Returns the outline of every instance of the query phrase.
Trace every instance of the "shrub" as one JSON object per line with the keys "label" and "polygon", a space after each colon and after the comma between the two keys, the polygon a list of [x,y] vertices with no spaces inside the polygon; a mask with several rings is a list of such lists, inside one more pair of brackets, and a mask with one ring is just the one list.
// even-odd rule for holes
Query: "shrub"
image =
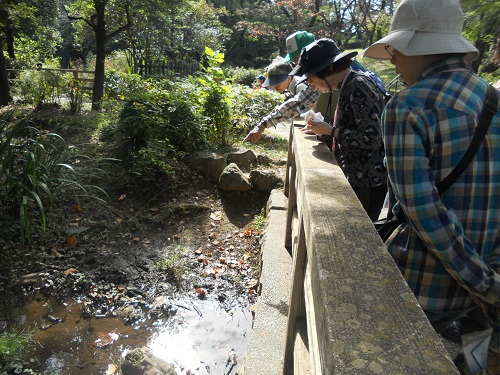
{"label": "shrub", "polygon": [[0,371],[6,370],[9,373],[21,373],[23,370],[23,364],[27,353],[33,345],[31,332],[24,332],[12,329],[5,332],[0,335]]}
{"label": "shrub", "polygon": [[182,88],[178,91],[170,84],[164,81],[157,83],[150,81],[145,84],[145,92],[134,96],[126,101],[120,116],[115,135],[118,141],[118,151],[130,164],[130,172],[137,176],[136,182],[143,185],[147,189],[151,189],[159,183],[175,184],[175,170],[180,159],[185,155],[194,151],[206,148],[207,144],[203,128],[204,122],[201,115],[193,106],[190,100],[190,94],[186,96],[185,89],[180,85],[175,87]]}
{"label": "shrub", "polygon": [[40,108],[44,105],[50,103],[56,103],[60,95],[68,92],[69,77],[59,73],[61,72],[50,70],[26,70],[19,73],[18,77],[15,80],[12,88],[13,94],[19,96],[24,103],[33,104],[38,108]]}
{"label": "shrub", "polygon": [[123,100],[128,97],[141,91],[143,87],[140,76],[136,74],[131,74],[125,73],[112,69],[106,69],[106,77],[104,85],[105,97],[107,99],[116,99]]}
{"label": "shrub", "polygon": [[246,86],[240,85],[232,85],[230,99],[230,109],[233,114],[232,123],[233,121],[232,135],[238,137],[249,130],[259,122],[262,118],[273,110],[273,108],[283,102],[283,96],[277,92],[272,90],[255,90]]}
{"label": "shrub", "polygon": [[253,69],[248,69],[241,67],[228,67],[224,69],[226,76],[231,83],[244,85],[250,87],[256,87],[257,82],[256,77],[263,74],[263,70]]}
{"label": "shrub", "polygon": [[39,131],[30,124],[20,121],[9,128],[6,116],[0,122],[0,213],[8,217],[15,215],[15,211],[19,213],[19,221],[20,235],[23,243],[31,240],[32,226],[32,220],[38,216],[44,231],[46,227],[46,212],[47,206],[52,206],[56,192],[72,195],[77,199],[82,196],[93,196],[89,189],[96,190],[105,194],[98,186],[88,184],[88,179],[102,173],[96,161],[77,153],[76,147],[69,147],[58,134]]}
{"label": "shrub", "polygon": [[202,113],[205,116],[207,125],[206,132],[208,140],[216,146],[226,146],[226,136],[230,123],[231,115],[229,105],[229,94],[231,89],[220,66],[224,61],[224,53],[215,51],[208,47],[205,47],[205,57],[206,66],[202,66],[196,81],[200,89],[200,93],[199,102],[201,103]]}

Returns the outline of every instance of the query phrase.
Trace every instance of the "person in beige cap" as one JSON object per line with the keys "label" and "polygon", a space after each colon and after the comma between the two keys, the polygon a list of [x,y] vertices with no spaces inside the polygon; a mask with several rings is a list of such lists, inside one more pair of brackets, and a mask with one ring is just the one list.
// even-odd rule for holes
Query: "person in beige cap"
{"label": "person in beige cap", "polygon": [[[382,117],[388,174],[391,187],[390,207],[395,215],[406,219],[385,242],[387,247],[436,331],[460,340],[462,334],[475,329],[485,328],[484,323],[492,327],[487,363],[484,367],[472,368],[474,364],[466,358],[470,373],[479,372],[500,375],[500,113],[494,104],[498,104],[498,93],[472,71],[467,63],[478,57],[478,51],[462,34],[464,16],[458,0],[403,0],[395,11],[389,34],[364,50],[363,57],[390,60],[408,87],[395,95],[386,106]],[[473,159],[460,176],[444,193],[439,194],[437,186],[456,166],[470,144],[483,106],[489,109],[493,117],[489,129]],[[492,105],[484,106],[488,90],[493,96]],[[482,318],[470,319],[470,315],[479,316],[484,311]]]}
{"label": "person in beige cap", "polygon": [[[306,85],[306,87],[301,87],[293,88],[289,91],[294,95],[281,104],[277,106],[267,115],[251,130],[243,140],[243,143],[249,141],[256,144],[260,139],[266,128],[274,126],[283,121],[291,119],[299,115],[313,106],[320,96],[320,92]],[[294,63],[298,60],[301,49],[305,47],[315,40],[314,35],[306,31],[297,31],[287,37],[286,42],[287,55],[284,57],[283,62],[287,63],[289,62]]]}
{"label": "person in beige cap", "polygon": [[287,94],[292,96],[297,93],[298,93],[307,88],[306,83],[299,83],[297,78],[289,75],[293,69],[293,65],[289,62],[286,62],[284,58],[280,57],[276,57],[273,61],[266,69],[268,77],[265,80],[262,85],[263,88],[273,89],[282,94]]}

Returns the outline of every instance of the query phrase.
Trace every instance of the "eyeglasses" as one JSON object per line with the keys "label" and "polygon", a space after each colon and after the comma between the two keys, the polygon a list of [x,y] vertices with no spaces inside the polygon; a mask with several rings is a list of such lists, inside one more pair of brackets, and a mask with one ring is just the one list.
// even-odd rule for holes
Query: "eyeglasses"
{"label": "eyeglasses", "polygon": [[[394,48],[390,47],[392,46],[386,45],[384,47],[388,54],[390,55],[391,59],[395,58]],[[392,50],[388,49],[391,48]]]}

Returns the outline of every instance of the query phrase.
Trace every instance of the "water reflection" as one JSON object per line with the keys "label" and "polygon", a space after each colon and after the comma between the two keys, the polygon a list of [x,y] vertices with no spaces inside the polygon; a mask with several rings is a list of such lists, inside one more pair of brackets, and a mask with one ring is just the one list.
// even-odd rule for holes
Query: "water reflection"
{"label": "water reflection", "polygon": [[181,304],[175,317],[169,321],[152,337],[149,346],[155,356],[167,362],[174,364],[177,374],[235,374],[247,349],[247,337],[252,325],[251,314],[247,310],[240,308],[235,308],[228,313],[219,305],[213,302],[205,301],[197,301],[192,304],[187,303]]}
{"label": "water reflection", "polygon": [[15,311],[13,325],[33,332],[33,338],[37,344],[29,356],[37,374],[64,375],[73,375],[104,374],[110,366],[116,366],[116,375],[121,374],[120,366],[123,353],[128,349],[149,346],[155,356],[175,365],[177,374],[202,374],[227,374],[235,375],[247,348],[247,337],[252,325],[252,318],[247,308],[235,307],[229,312],[216,301],[200,300],[186,300],[173,302],[175,314],[167,316],[158,316],[153,319],[142,320],[132,325],[127,325],[120,319],[112,317],[100,319],[85,314],[80,303],[70,302],[62,303],[56,300],[37,297]]}

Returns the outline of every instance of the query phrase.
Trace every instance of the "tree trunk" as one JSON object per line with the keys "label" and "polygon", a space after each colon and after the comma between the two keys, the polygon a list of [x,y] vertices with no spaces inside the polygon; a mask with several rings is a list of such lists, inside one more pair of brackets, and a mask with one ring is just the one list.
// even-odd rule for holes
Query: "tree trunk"
{"label": "tree trunk", "polygon": [[481,64],[481,63],[489,44],[480,39],[475,42],[475,47],[478,49],[479,53],[479,57],[473,61],[471,62],[470,66],[472,70],[476,73],[477,73]]}
{"label": "tree trunk", "polygon": [[3,48],[4,39],[0,36],[0,106],[8,105],[12,101],[12,97],[10,94],[10,88],[7,74],[6,65]]}
{"label": "tree trunk", "polygon": [[105,70],[106,40],[107,42],[106,30],[105,25],[104,12],[97,12],[97,21],[95,26],[96,50],[96,55],[95,72],[92,96],[92,110],[101,110],[101,102],[104,92]]}

